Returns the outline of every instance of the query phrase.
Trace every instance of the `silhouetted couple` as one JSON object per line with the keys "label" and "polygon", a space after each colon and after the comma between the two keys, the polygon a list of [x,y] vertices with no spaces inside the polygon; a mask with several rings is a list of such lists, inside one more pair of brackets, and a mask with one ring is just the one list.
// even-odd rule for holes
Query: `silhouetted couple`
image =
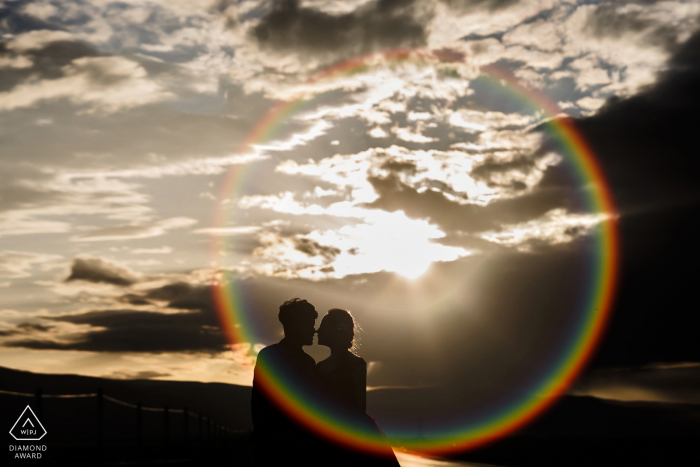
{"label": "silhouetted couple", "polygon": [[[370,434],[377,439],[387,440],[372,418],[366,414],[366,362],[352,353],[356,325],[350,313],[342,309],[331,309],[324,317],[318,330],[318,344],[329,347],[331,351],[330,357],[316,364],[313,358],[303,351],[303,346],[312,345],[318,314],[313,306],[305,300],[295,298],[284,303],[279,310],[279,320],[282,324],[285,337],[278,343],[260,350],[255,369],[251,404],[254,427],[253,440],[257,465],[263,467],[290,465],[321,466],[400,466],[387,441],[380,455],[374,456],[336,444],[304,427],[298,417],[308,416],[311,406],[323,416]],[[283,387],[287,394],[301,395],[310,407],[290,407],[269,384],[271,380],[277,388]],[[292,416],[290,411],[300,409],[301,413]]]}

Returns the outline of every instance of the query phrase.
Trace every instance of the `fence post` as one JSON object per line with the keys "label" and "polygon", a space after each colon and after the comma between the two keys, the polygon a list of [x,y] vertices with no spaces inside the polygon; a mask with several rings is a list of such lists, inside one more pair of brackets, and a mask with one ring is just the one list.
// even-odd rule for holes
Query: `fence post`
{"label": "fence post", "polygon": [[165,443],[168,444],[169,438],[169,406],[165,404],[164,409],[164,431]]}
{"label": "fence post", "polygon": [[209,415],[207,415],[207,440],[210,441],[211,435],[211,419]]}
{"label": "fence post", "polygon": [[203,425],[202,414],[200,414],[202,413],[198,414],[198,424],[199,440],[200,444],[201,444],[203,436]]}
{"label": "fence post", "polygon": [[103,388],[99,387],[97,391],[97,411],[98,411],[97,415],[98,433],[97,432],[98,438],[98,445],[101,446],[103,442],[103,433],[104,417]]}
{"label": "fence post", "polygon": [[42,388],[37,388],[35,394],[35,404],[36,414],[39,419],[42,415]]}
{"label": "fence post", "polygon": [[187,443],[189,435],[189,416],[188,409],[186,406],[183,411],[183,433],[185,441],[185,443]]}
{"label": "fence post", "polygon": [[137,443],[140,446],[142,443],[142,402],[138,401],[137,404]]}

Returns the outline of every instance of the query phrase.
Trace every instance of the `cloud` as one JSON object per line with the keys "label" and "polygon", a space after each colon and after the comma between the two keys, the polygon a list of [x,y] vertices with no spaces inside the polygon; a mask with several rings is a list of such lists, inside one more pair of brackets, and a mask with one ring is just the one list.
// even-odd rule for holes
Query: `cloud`
{"label": "cloud", "polygon": [[164,246],[157,248],[137,248],[130,251],[131,254],[141,255],[142,254],[146,254],[150,255],[155,254],[167,254],[172,253],[173,249],[168,246]]}
{"label": "cloud", "polygon": [[57,264],[64,257],[54,254],[40,254],[40,253],[6,250],[0,252],[0,277],[13,279],[24,278],[32,276],[31,270],[35,267],[45,270],[55,268]]}
{"label": "cloud", "polygon": [[533,244],[542,243],[548,245],[557,245],[571,242],[581,236],[588,235],[598,224],[607,220],[607,214],[574,214],[568,213],[563,209],[555,209],[546,213],[543,217],[519,224],[511,225],[503,225],[499,231],[480,232],[478,236],[488,241],[516,248],[520,251],[532,251]]}
{"label": "cloud", "polygon": [[352,56],[388,48],[414,47],[424,45],[427,37],[424,25],[427,18],[418,18],[412,0],[378,0],[369,2],[352,12],[341,14],[331,14],[311,8],[301,6],[299,0],[275,0],[270,9],[251,30],[252,35],[260,46],[282,52],[297,52],[305,54],[339,56]]}
{"label": "cloud", "polygon": [[369,180],[373,178],[384,177],[392,174],[391,168],[399,164],[412,164],[416,169],[410,172],[399,170],[393,174],[405,183],[418,188],[428,188],[432,182],[442,182],[443,189],[450,196],[463,199],[477,196],[479,188],[469,176],[473,163],[462,151],[412,151],[396,145],[389,148],[374,148],[357,154],[345,155],[339,154],[316,161],[311,161],[305,164],[299,164],[294,161],[285,161],[276,168],[278,172],[315,178],[333,184],[342,190],[350,189],[351,197],[350,201],[354,204],[373,201],[378,197]]}
{"label": "cloud", "polygon": [[259,246],[252,251],[257,260],[252,267],[257,273],[270,276],[293,277],[310,277],[323,278],[328,273],[333,271],[333,267],[327,266],[342,252],[338,248],[322,244],[310,238],[296,235],[292,236],[286,236],[276,232],[262,232],[258,237]]}
{"label": "cloud", "polygon": [[590,396],[610,400],[656,402],[683,404],[700,404],[700,397],[696,390],[700,381],[700,363],[689,362],[670,364],[652,364],[639,367],[596,369],[579,380],[570,391],[571,395]]}
{"label": "cloud", "polygon": [[218,326],[216,315],[212,312],[195,311],[175,314],[169,313],[147,312],[125,309],[92,311],[80,314],[51,318],[55,321],[88,326],[96,329],[63,338],[49,339],[29,338],[5,342],[4,346],[26,348],[40,350],[75,350],[105,352],[135,352],[154,353],[188,351],[195,352],[202,351],[217,352],[226,350],[226,341]]}
{"label": "cloud", "polygon": [[389,213],[378,210],[367,210],[363,217],[363,222],[352,225],[346,225],[336,230],[315,230],[306,235],[287,237],[275,232],[264,232],[257,239],[262,245],[252,252],[260,260],[252,262],[252,269],[262,275],[316,280],[387,271],[414,278],[425,272],[432,263],[438,261],[454,261],[471,253],[463,248],[443,245],[433,241],[446,235],[436,227],[423,220],[410,219],[402,212]]}
{"label": "cloud", "polygon": [[294,239],[295,249],[304,253],[310,257],[317,256],[321,256],[329,260],[331,260],[340,254],[340,249],[334,247],[321,245],[321,244],[311,239],[302,237],[298,237]]}
{"label": "cloud", "polygon": [[[345,193],[345,199],[327,204],[299,200],[290,192],[274,195],[251,195],[241,198],[239,206],[246,209],[256,207],[294,215],[307,214],[356,218],[363,219],[371,212],[378,209],[391,212],[402,211],[413,219],[428,219],[443,228],[472,232],[491,230],[505,223],[526,222],[553,209],[573,207],[571,201],[574,191],[570,186],[546,186],[548,175],[559,171],[560,157],[550,152],[536,149],[541,140],[539,135],[533,133],[525,135],[512,129],[488,135],[482,144],[474,148],[466,146],[464,151],[409,150],[402,147],[376,148],[350,155],[337,155],[301,164],[293,160],[284,161],[277,166],[276,171],[291,175],[299,175],[335,185],[339,193]],[[484,149],[492,140],[494,149]]]}
{"label": "cloud", "polygon": [[[70,35],[56,31],[32,31],[13,38],[4,45],[6,53],[26,52],[26,58],[29,62],[41,64],[34,67],[25,67],[4,83],[5,92],[0,92],[0,111],[7,111],[19,108],[31,107],[43,100],[66,98],[76,105],[84,107],[84,112],[93,113],[97,111],[110,113],[175,97],[172,93],[166,91],[157,83],[149,79],[146,70],[138,63],[121,56],[103,56],[93,48],[83,43],[66,40]],[[39,79],[26,79],[38,75]]]}
{"label": "cloud", "polygon": [[[607,176],[616,193],[616,199],[623,208],[633,201],[640,204],[659,203],[671,197],[679,200],[697,192],[692,181],[697,174],[697,167],[687,164],[686,154],[697,146],[691,128],[697,120],[695,111],[700,105],[700,97],[694,89],[700,79],[700,67],[696,64],[700,53],[700,34],[696,34],[687,41],[669,61],[667,70],[661,74],[657,83],[645,91],[629,98],[612,100],[595,115],[578,121],[577,124],[594,148],[603,164]],[[661,153],[665,154],[663,161],[658,157]]]}
{"label": "cloud", "polygon": [[[34,336],[41,329],[17,327],[13,330],[25,334],[20,338],[4,342],[6,347],[42,350],[75,350],[99,352],[132,352],[155,353],[178,352],[225,352],[228,348],[225,337],[220,330],[209,285],[200,285],[179,281],[137,292],[131,292],[116,298],[115,303],[124,302],[150,305],[150,310],[123,308],[101,309],[55,316],[42,315],[43,322],[54,323],[64,327],[55,330],[50,336]],[[97,259],[87,260],[76,259],[70,280],[84,280],[126,286],[135,283],[137,279],[124,269]]]}
{"label": "cloud", "polygon": [[[371,149],[357,154],[337,155],[301,164],[290,159],[276,166],[276,171],[290,175],[299,175],[333,184],[344,199],[329,204],[318,200],[299,200],[290,192],[274,195],[251,195],[241,198],[238,205],[246,210],[255,207],[293,215],[332,216],[361,219],[363,223],[344,227],[346,234],[333,235],[320,230],[313,233],[313,239],[325,245],[333,245],[343,251],[357,251],[359,255],[340,254],[332,263],[322,262],[312,263],[302,257],[296,258],[277,249],[289,250],[291,243],[283,247],[286,241],[262,242],[267,245],[256,250],[258,255],[274,262],[274,258],[288,258],[285,266],[269,264],[259,272],[269,274],[288,274],[290,270],[303,271],[302,276],[317,277],[323,272],[332,277],[342,277],[347,274],[392,270],[382,258],[386,256],[378,253],[366,256],[368,249],[357,244],[362,228],[365,238],[385,238],[387,233],[378,224],[388,211],[403,219],[405,215],[419,223],[426,219],[440,229],[457,234],[473,246],[481,239],[496,244],[513,246],[528,252],[536,242],[540,247],[567,243],[589,232],[600,220],[598,216],[579,213],[573,203],[575,189],[568,185],[551,185],[552,173],[560,171],[561,156],[536,147],[541,140],[534,132],[487,129],[531,122],[528,118],[518,118],[493,111],[482,125],[483,142],[476,147],[465,146],[465,151],[412,151],[398,146]],[[436,250],[434,258],[457,258],[467,254],[465,250],[456,256],[442,256]],[[365,260],[368,266],[356,267],[355,260]],[[464,117],[475,118],[466,112]],[[454,235],[450,241],[458,241]]]}
{"label": "cloud", "polygon": [[109,241],[118,241],[140,239],[154,237],[163,235],[170,230],[183,228],[191,226],[199,222],[195,219],[183,217],[174,218],[165,219],[149,225],[123,225],[112,227],[101,228],[72,238],[73,241],[82,242]]}
{"label": "cloud", "polygon": [[243,235],[252,234],[257,232],[262,228],[259,226],[236,226],[232,227],[213,227],[197,229],[193,233],[200,234],[204,234],[216,236]]}
{"label": "cloud", "polygon": [[171,376],[171,374],[169,373],[162,372],[150,370],[134,371],[119,370],[104,376],[104,377],[112,379],[124,379],[129,380],[150,379],[161,378]]}
{"label": "cloud", "polygon": [[59,175],[52,177],[19,171],[15,180],[11,179],[12,168],[5,176],[10,179],[2,190],[2,194],[6,195],[0,202],[0,235],[18,235],[42,233],[60,233],[69,232],[72,228],[70,223],[56,219],[64,216],[101,214],[113,219],[126,219],[137,221],[149,218],[151,209],[145,205],[149,198],[137,192],[137,185],[99,177],[73,178],[69,176]]}
{"label": "cloud", "polygon": [[423,144],[432,142],[437,141],[437,138],[429,137],[422,134],[420,128],[415,131],[409,128],[397,128],[393,130],[399,140],[416,143]]}
{"label": "cloud", "polygon": [[128,286],[138,282],[141,278],[137,273],[127,268],[100,258],[94,257],[76,257],[72,262],[70,275],[66,278],[66,282],[75,281],[82,281],[111,284],[119,286]]}
{"label": "cloud", "polygon": [[155,288],[149,290],[141,296],[150,300],[165,301],[168,307],[172,308],[188,310],[209,310],[213,312],[213,300],[209,284],[195,284],[184,281],[177,281]]}
{"label": "cloud", "polygon": [[[617,38],[625,36],[641,36],[643,41],[655,46],[660,46],[672,51],[684,40],[689,28],[694,26],[691,8],[684,12],[679,8],[670,8],[670,5],[648,4],[646,2],[622,1],[597,5],[588,19],[587,26],[597,36],[609,36]],[[682,13],[687,13],[686,18],[681,17]],[[669,21],[673,18],[681,21]]]}
{"label": "cloud", "polygon": [[491,11],[509,7],[519,2],[519,0],[441,0],[451,7],[459,9],[482,9],[491,10]]}
{"label": "cloud", "polygon": [[[69,171],[64,168],[46,166],[41,171],[32,164],[5,162],[8,167],[0,176],[0,236],[49,233],[65,233],[77,230],[75,225],[67,221],[69,216],[82,215],[99,215],[110,219],[125,220],[129,223],[107,228],[95,228],[90,232],[74,236],[73,241],[106,241],[136,239],[157,236],[173,229],[187,227],[198,221],[182,217],[153,221],[153,209],[150,205],[151,197],[141,193],[142,185],[122,180],[130,178],[160,178],[165,176],[210,175],[222,173],[231,165],[247,163],[267,158],[254,154],[207,158],[201,158],[169,164],[158,164],[156,157],[146,166],[139,169]],[[44,164],[39,159],[36,164]],[[79,226],[84,231],[87,226]]]}
{"label": "cloud", "polygon": [[55,327],[52,325],[24,322],[16,326],[17,330],[24,332],[45,332],[50,330]]}
{"label": "cloud", "polygon": [[0,43],[0,59],[8,65],[0,78],[0,91],[7,91],[31,77],[43,79],[55,79],[65,76],[65,67],[71,64],[73,60],[85,57],[93,57],[104,56],[96,48],[85,42],[76,40],[74,36],[66,31],[52,30],[36,30],[14,36],[10,39]]}

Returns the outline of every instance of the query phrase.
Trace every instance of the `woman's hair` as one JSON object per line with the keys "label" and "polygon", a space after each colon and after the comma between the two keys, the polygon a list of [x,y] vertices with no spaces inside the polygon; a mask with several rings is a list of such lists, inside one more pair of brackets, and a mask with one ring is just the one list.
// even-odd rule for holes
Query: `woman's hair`
{"label": "woman's hair", "polygon": [[338,308],[334,308],[329,310],[324,319],[330,321],[330,323],[339,335],[345,338],[347,347],[351,352],[355,352],[359,348],[359,343],[355,336],[361,329],[348,310]]}

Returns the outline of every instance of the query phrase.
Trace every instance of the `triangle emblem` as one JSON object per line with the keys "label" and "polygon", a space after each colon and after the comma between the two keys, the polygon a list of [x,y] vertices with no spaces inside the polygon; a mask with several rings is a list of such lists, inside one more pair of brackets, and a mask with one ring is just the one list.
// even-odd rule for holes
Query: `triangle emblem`
{"label": "triangle emblem", "polygon": [[32,410],[29,405],[24,410],[11,429],[9,433],[18,441],[37,441],[41,439],[46,435],[46,431]]}

